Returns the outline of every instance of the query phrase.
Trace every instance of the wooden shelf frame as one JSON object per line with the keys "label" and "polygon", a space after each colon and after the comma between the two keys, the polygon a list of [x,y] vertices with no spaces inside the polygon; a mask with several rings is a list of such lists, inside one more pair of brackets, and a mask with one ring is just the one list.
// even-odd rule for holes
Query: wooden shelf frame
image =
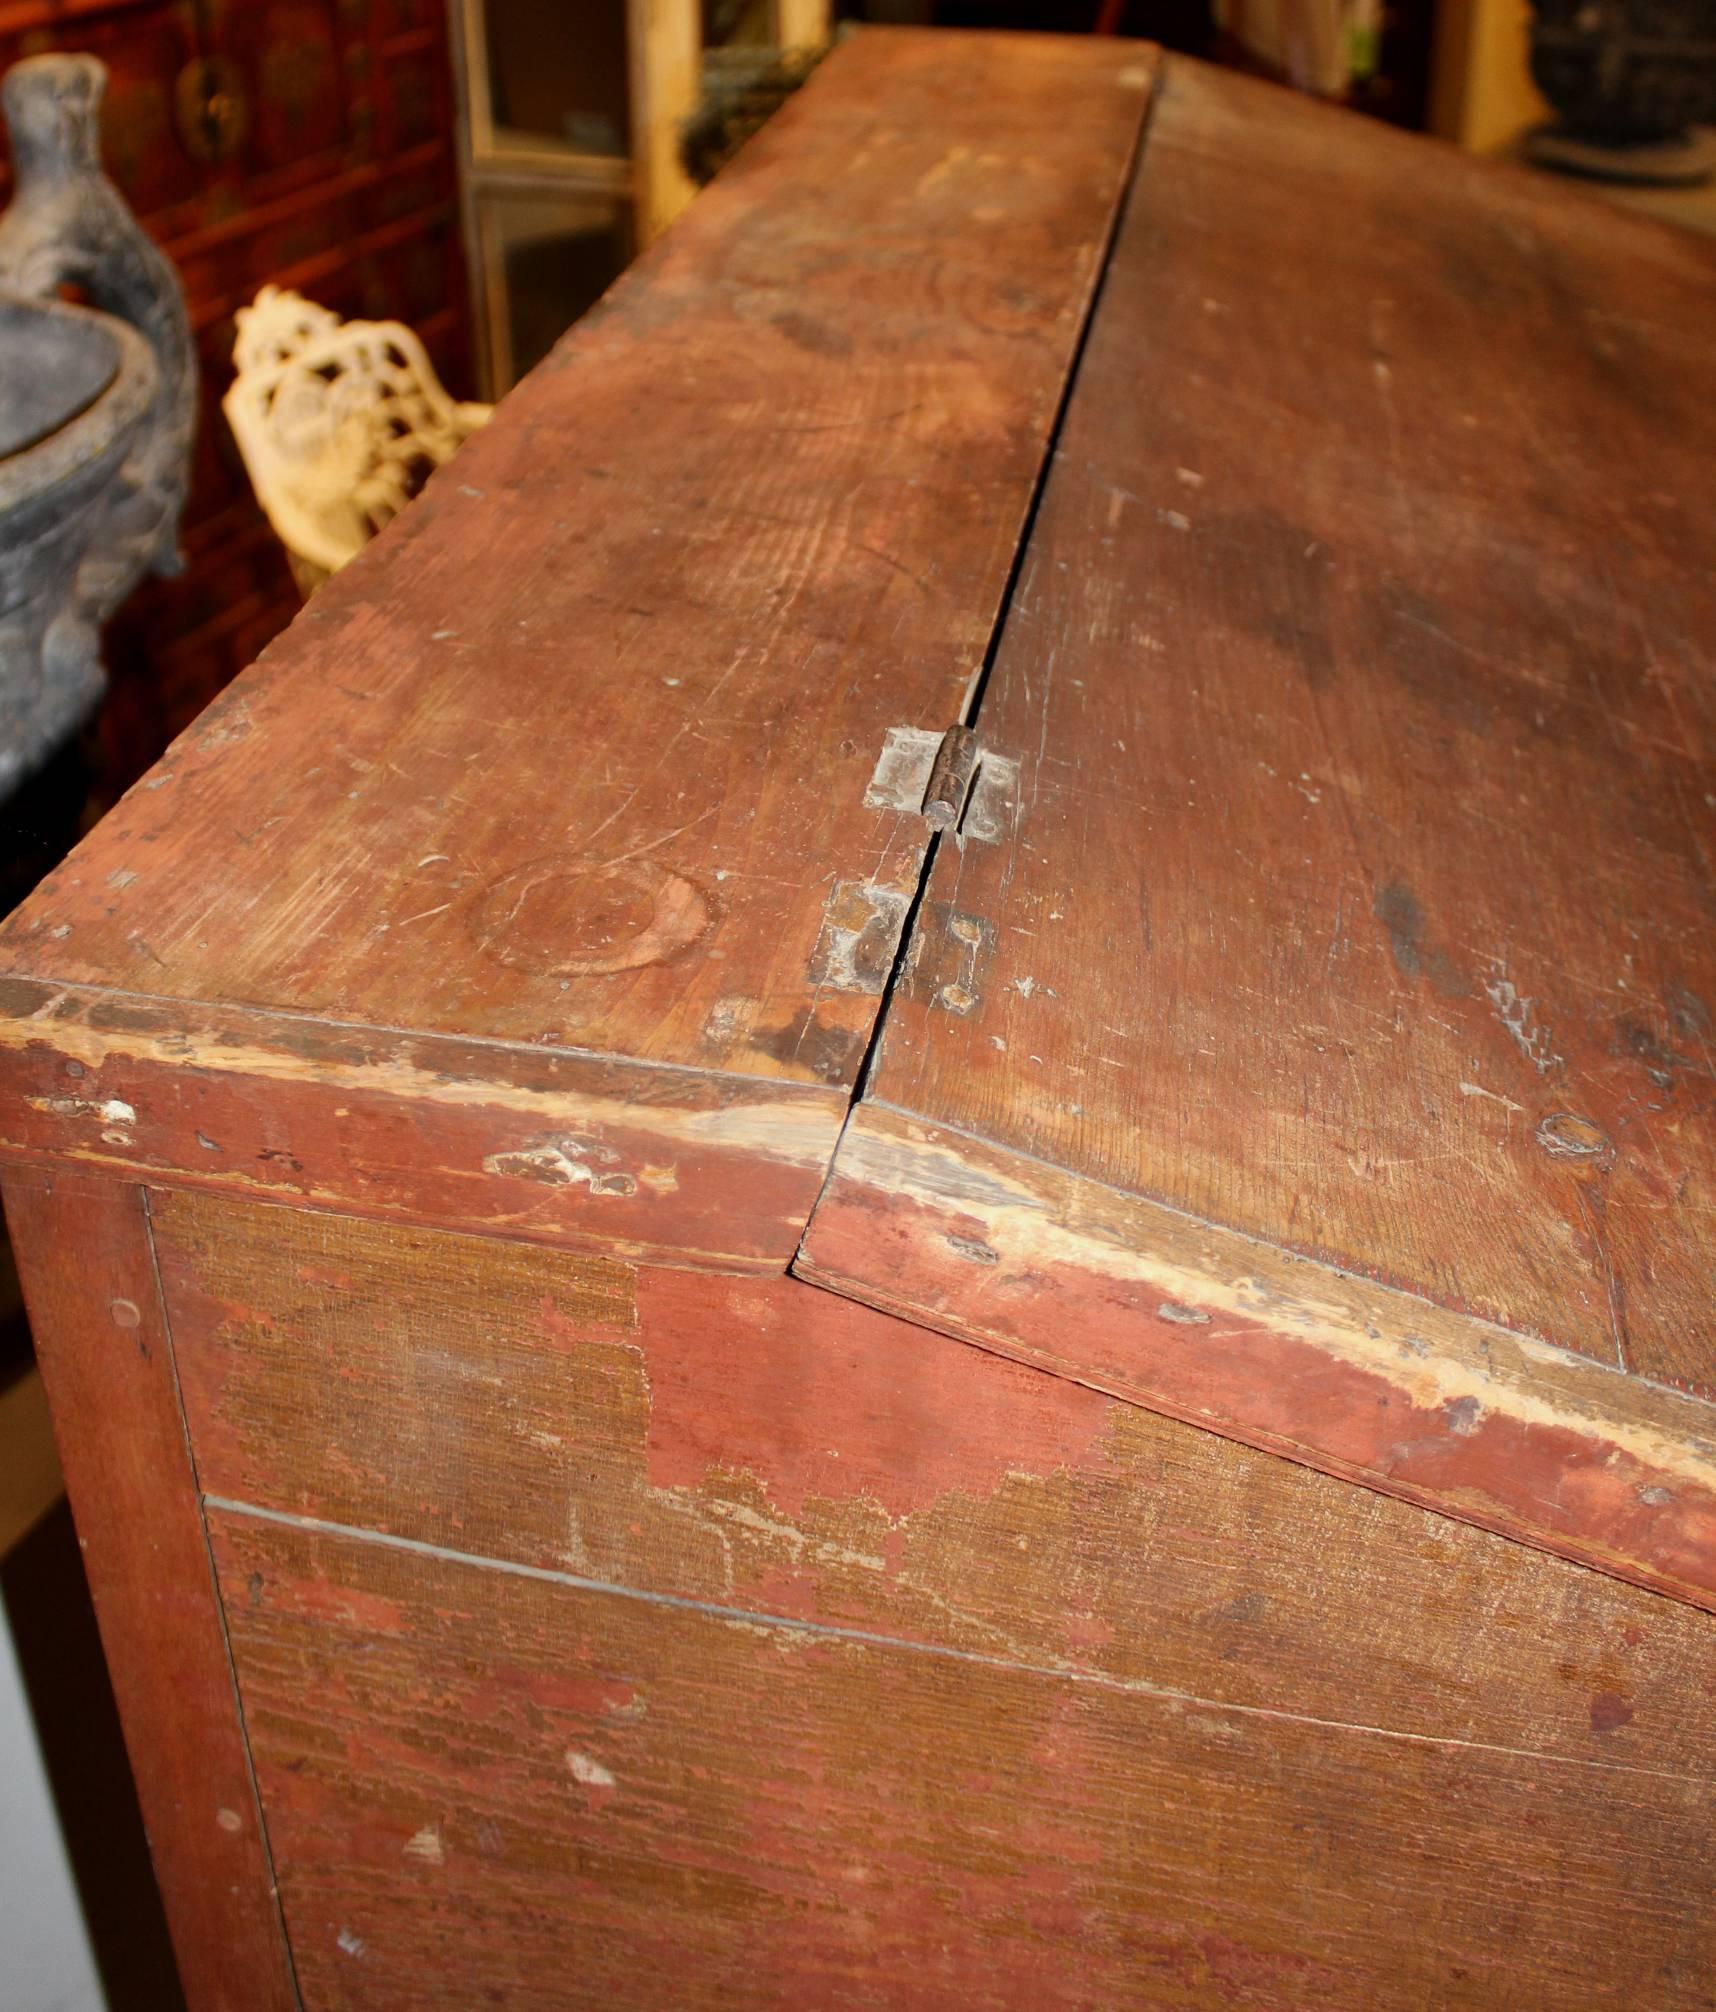
{"label": "wooden shelf frame", "polygon": [[[700,99],[703,50],[699,0],[625,0],[630,154],[611,156],[564,148],[532,135],[526,144],[511,144],[495,124],[486,25],[487,0],[449,0],[450,42],[458,101],[461,214],[470,278],[480,394],[492,400],[504,395],[516,376],[512,325],[493,209],[496,197],[606,196],[618,207],[629,203],[634,251],[645,250],[689,202],[696,190],[680,159],[680,131]],[[798,49],[820,46],[831,33],[831,0],[769,0],[770,39],[777,48]]]}

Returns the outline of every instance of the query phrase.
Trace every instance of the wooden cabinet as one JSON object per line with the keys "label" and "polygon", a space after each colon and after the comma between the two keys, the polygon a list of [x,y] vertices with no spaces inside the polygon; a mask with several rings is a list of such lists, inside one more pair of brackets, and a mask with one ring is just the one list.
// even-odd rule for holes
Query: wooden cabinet
{"label": "wooden cabinet", "polygon": [[199,2008],[911,2006],[1697,2007],[1709,2002],[1716,1641],[1710,887],[1711,412],[1708,248],[1564,192],[1219,72],[1111,41],[868,32],[841,48],[602,307],[0,932],[0,1128],[8,1212],[190,1999]]}
{"label": "wooden cabinet", "polygon": [[346,315],[404,319],[422,335],[443,378],[456,389],[471,383],[466,292],[456,199],[453,96],[442,0],[209,0],[195,6],[152,0],[69,8],[52,0],[23,0],[0,13],[0,68],[47,47],[89,51],[110,70],[102,131],[106,166],[146,229],[173,261],[187,292],[199,350],[204,394],[183,543],[188,567],[179,579],[145,583],[109,632],[105,649],[114,687],[101,727],[113,784],[125,786],[290,619],[299,601],[281,550],[256,503],[218,404],[230,380],[234,314],[267,281],[297,289]]}

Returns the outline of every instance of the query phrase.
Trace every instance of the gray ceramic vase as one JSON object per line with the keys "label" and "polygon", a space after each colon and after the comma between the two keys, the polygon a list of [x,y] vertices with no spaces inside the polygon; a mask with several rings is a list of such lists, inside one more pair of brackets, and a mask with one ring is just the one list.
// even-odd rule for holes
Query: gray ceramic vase
{"label": "gray ceramic vase", "polygon": [[[99,109],[106,79],[105,66],[88,56],[48,55],[15,64],[0,86],[16,181],[13,201],[0,220],[0,796],[36,769],[85,723],[104,691],[98,632],[145,571],[177,571],[177,537],[196,413],[196,362],[182,290],[170,263],[146,237],[99,165]],[[89,305],[67,305],[58,296],[68,285]]]}

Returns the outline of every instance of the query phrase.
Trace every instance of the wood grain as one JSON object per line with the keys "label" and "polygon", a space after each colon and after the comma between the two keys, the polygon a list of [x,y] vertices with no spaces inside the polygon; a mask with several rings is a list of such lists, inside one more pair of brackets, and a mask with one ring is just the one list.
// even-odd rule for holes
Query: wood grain
{"label": "wood grain", "polygon": [[[1536,177],[1477,164],[1243,79],[1171,64],[981,716],[984,747],[1020,763],[1020,814],[1001,845],[939,846],[915,977],[892,1003],[873,1092],[882,1102],[1683,1389],[1716,1394],[1712,1195],[1716,1187],[1716,684],[1716,522],[1707,505],[1716,449],[1716,248]],[[975,1006],[948,1005],[949,919],[984,928],[993,949]]]}
{"label": "wood grain", "polygon": [[297,2012],[293,1988],[151,1256],[140,1191],[70,1172],[43,1177],[12,1169],[5,1180],[6,1213],[102,1638],[190,2012]]}
{"label": "wood grain", "polygon": [[648,1252],[694,1267],[779,1270],[795,1243],[827,1167],[846,1104],[834,1091],[591,1057],[260,1016],[23,980],[0,980],[0,1154],[173,1177],[219,1189],[609,1251]]}
{"label": "wood grain", "polygon": [[[1017,765],[1016,812],[997,844],[942,841],[872,1076],[806,1240],[801,1274],[1111,1391],[1712,1607],[1716,1597],[1716,1331],[1709,1288],[1716,1133],[1702,999],[1714,998],[1715,712],[1694,663],[1716,634],[1710,515],[1696,504],[1711,438],[1712,351],[1686,332],[1716,299],[1709,249],[1531,180],[1443,158],[1246,81],[1176,64],[1165,83],[979,722],[985,758]],[[1341,242],[1312,257],[1318,218],[1340,213]]]}
{"label": "wood grain", "polygon": [[943,1338],[787,1279],[726,1281],[570,1259],[469,1238],[400,1232],[303,1213],[158,1193],[151,1202],[166,1301],[203,1483],[217,1497],[628,1588],[890,1635],[1252,1708],[1546,1753],[1595,1765],[1716,1772],[1715,1622],[1684,1607]]}
{"label": "wood grain", "polygon": [[[385,536],[336,580],[6,928],[0,970],[253,1013],[266,1043],[283,1014],[850,1089],[924,851],[919,817],[863,801],[888,727],[948,725],[983,658],[1140,128],[1152,58],[1112,42],[871,32],[844,46]],[[865,907],[862,955],[831,976],[830,905]]]}
{"label": "wood grain", "polygon": [[1258,1719],[1053,1672],[601,1593],[543,1578],[216,1510],[212,1530],[306,2004],[314,2012],[407,2012],[496,2001],[515,2008],[886,2007],[1420,2008],[1708,2007],[1712,1970],[1708,1780],[1608,1775],[1480,1748],[1392,1742],[1291,1718]]}

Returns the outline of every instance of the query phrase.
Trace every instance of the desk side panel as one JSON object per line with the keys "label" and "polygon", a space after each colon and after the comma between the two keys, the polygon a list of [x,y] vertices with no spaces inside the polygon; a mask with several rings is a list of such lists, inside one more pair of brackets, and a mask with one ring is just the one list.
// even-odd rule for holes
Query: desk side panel
{"label": "desk side panel", "polygon": [[184,1195],[155,1196],[158,1247],[200,1470],[211,1497],[537,1572],[829,1627],[844,1627],[1252,1711],[1381,1728],[1398,1737],[1486,1743],[1593,1770],[1716,1771],[1715,1620],[1682,1605],[792,1281],[704,1277]]}
{"label": "desk side panel", "polygon": [[162,1309],[140,1189],[75,1173],[10,1169],[5,1180],[6,1215],[108,1663],[190,2012],[294,2012],[297,2007]]}
{"label": "desk side panel", "polygon": [[1564,2008],[1640,2004],[1675,2012],[1706,2005],[1716,1934],[1707,1906],[1709,1784],[1670,1772],[1603,1774],[1458,1742],[1389,1741],[1361,1729],[1253,1716],[1047,1669],[676,1605],[216,1509],[211,1524],[306,2003],[312,2012],[403,2012],[502,2001],[515,2012],[831,2006],[938,2012],[1007,2006],[1196,2008]]}

